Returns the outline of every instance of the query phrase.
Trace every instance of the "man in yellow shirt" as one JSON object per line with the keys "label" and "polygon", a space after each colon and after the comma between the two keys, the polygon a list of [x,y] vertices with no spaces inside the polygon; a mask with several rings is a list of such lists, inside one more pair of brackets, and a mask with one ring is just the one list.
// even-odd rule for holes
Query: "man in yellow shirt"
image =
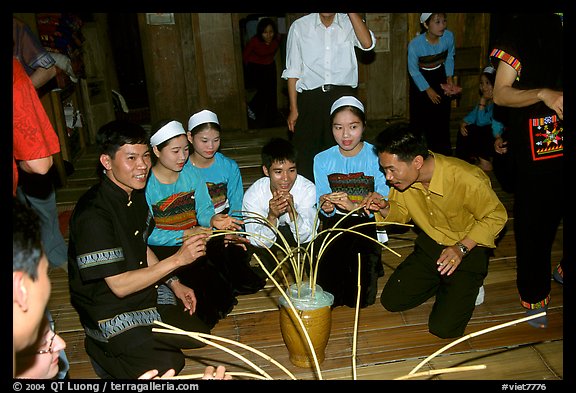
{"label": "man in yellow shirt", "polygon": [[413,251],[398,267],[388,280],[381,295],[381,303],[388,310],[393,312],[402,311],[416,307],[435,295],[436,299],[429,318],[429,332],[441,338],[451,338],[462,336],[475,308],[475,302],[488,270],[490,249],[496,247],[495,240],[507,222],[507,211],[492,188],[489,177],[480,169],[459,159],[442,155],[428,150],[425,140],[405,124],[399,123],[391,126],[379,134],[375,142],[380,164],[391,187],[387,202],[381,195],[374,193],[365,199],[365,209],[375,212],[381,221],[405,223],[411,221],[418,227],[418,233]]}

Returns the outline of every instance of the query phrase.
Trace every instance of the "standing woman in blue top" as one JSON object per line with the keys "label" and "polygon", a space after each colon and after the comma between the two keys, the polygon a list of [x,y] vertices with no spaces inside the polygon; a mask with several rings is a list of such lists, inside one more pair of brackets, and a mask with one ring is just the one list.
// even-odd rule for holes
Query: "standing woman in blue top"
{"label": "standing woman in blue top", "polygon": [[[387,197],[389,189],[385,177],[379,167],[378,158],[372,144],[362,140],[366,124],[364,107],[360,101],[352,96],[343,96],[333,103],[330,114],[333,136],[337,144],[332,147],[317,154],[314,159],[314,174],[318,203],[324,228],[333,227],[344,215],[358,207],[368,194],[375,191]],[[378,277],[384,275],[381,257],[383,248],[375,242],[359,235],[343,233],[330,244],[319,263],[317,282],[322,288],[334,295],[334,306],[344,305],[356,308],[358,269],[358,254],[361,254],[361,282],[360,307],[365,307],[375,303]],[[376,221],[373,215],[368,216],[361,209],[348,217],[337,227],[346,228],[363,223]],[[377,234],[376,225],[368,225],[355,229],[372,238],[386,243],[388,237],[384,231]]]}
{"label": "standing woman in blue top", "polygon": [[[155,226],[148,239],[148,245],[160,259],[166,258],[176,252],[182,243],[182,238],[203,231],[210,232],[212,227],[223,229],[231,227],[239,228],[238,221],[224,215],[216,215],[204,180],[197,170],[188,163],[189,147],[186,132],[180,122],[174,121],[160,121],[150,140],[155,161],[149,176],[145,191],[146,199],[155,222]],[[213,327],[218,320],[226,316],[237,302],[226,277],[221,272],[216,262],[207,250],[207,254],[190,265],[178,270],[170,280],[181,280],[184,284],[193,289],[195,299],[190,299],[195,312],[208,326]],[[169,292],[165,290],[164,296],[171,296]]]}
{"label": "standing woman in blue top", "polygon": [[[238,164],[232,159],[219,152],[221,141],[221,128],[217,115],[209,110],[203,110],[192,115],[189,119],[187,137],[192,147],[192,151],[189,157],[189,162],[202,176],[206,183],[216,214],[227,214],[236,219],[242,220],[242,204],[244,193],[243,182]],[[207,245],[209,254],[214,256],[214,259],[227,262],[221,268],[227,271],[227,275],[233,280],[232,284],[236,294],[246,294],[255,293],[266,284],[254,273],[250,266],[251,255],[246,249],[244,244],[230,244],[223,248],[224,239],[220,237],[215,239]]]}
{"label": "standing woman in blue top", "polygon": [[[410,76],[409,107],[410,123],[413,129],[425,135],[429,149],[435,152],[451,156],[450,125],[451,96],[453,87],[455,45],[453,32],[447,30],[446,13],[422,13],[419,20],[422,25],[422,32],[410,41],[408,45],[408,69]],[[441,85],[448,85],[446,91]]]}

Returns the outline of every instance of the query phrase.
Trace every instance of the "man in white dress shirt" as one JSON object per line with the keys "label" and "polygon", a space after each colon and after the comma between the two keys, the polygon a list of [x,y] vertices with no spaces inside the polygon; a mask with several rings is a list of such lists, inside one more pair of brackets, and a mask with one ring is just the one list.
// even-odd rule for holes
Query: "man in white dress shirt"
{"label": "man in white dress shirt", "polygon": [[[318,225],[316,203],[316,189],[313,182],[298,174],[297,169],[297,152],[293,145],[288,140],[280,138],[273,138],[261,149],[262,169],[265,176],[253,183],[246,191],[243,198],[243,205],[245,229],[249,234],[252,251],[256,253],[269,271],[273,270],[277,266],[268,249],[275,253],[278,249],[274,244],[277,240],[277,234],[271,226],[277,228],[291,246],[297,246],[299,237],[299,244],[304,247],[310,242],[315,234]],[[270,226],[254,218],[254,214],[264,217],[269,221]]]}
{"label": "man in white dress shirt", "polygon": [[299,164],[299,173],[313,182],[313,159],[316,154],[330,147],[334,143],[329,115],[332,103],[342,96],[349,95],[356,96],[358,81],[358,66],[355,48],[368,52],[374,48],[376,40],[359,13],[311,13],[294,21],[290,27],[287,38],[286,67],[282,74],[282,78],[287,80],[290,111],[287,120],[287,124],[292,136],[294,145],[300,153]]}

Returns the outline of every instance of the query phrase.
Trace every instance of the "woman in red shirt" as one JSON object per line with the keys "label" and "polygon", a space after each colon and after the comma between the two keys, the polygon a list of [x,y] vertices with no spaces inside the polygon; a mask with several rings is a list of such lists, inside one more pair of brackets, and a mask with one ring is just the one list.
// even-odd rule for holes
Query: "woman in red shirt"
{"label": "woman in red shirt", "polygon": [[279,47],[280,39],[275,22],[270,18],[265,17],[259,20],[256,33],[247,43],[243,52],[243,61],[246,68],[246,73],[248,85],[253,85],[257,91],[249,103],[248,110],[249,116],[255,123],[258,127],[266,127],[273,126],[278,114],[277,107],[277,73],[275,59],[276,53]]}
{"label": "woman in red shirt", "polygon": [[13,56],[13,195],[16,195],[18,180],[18,166],[28,173],[46,174],[52,165],[52,155],[60,152],[60,146],[58,138],[43,107],[30,78],[26,73],[21,63]]}

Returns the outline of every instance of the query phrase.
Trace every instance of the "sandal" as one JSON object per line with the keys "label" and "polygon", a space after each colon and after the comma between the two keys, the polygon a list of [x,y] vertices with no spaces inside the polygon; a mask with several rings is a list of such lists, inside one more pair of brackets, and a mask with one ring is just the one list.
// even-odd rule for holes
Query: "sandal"
{"label": "sandal", "polygon": [[[547,328],[548,326],[547,314],[540,317],[527,321],[532,327],[537,328],[544,329],[542,328]],[[526,310],[526,316],[530,316],[538,314],[544,311],[548,312],[547,311],[548,306],[547,305],[543,308],[531,309]]]}

